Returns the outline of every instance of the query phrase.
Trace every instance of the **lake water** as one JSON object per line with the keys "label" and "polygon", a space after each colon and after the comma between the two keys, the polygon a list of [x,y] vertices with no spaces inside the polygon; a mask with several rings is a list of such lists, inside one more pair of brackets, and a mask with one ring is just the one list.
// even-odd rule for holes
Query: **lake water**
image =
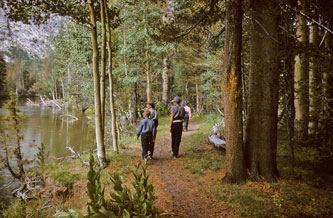
{"label": "lake water", "polygon": [[[38,147],[43,143],[51,156],[62,157],[70,155],[70,151],[65,147],[72,146],[76,151],[81,152],[95,147],[94,144],[94,130],[92,126],[89,126],[89,120],[82,113],[74,114],[66,110],[60,110],[57,108],[30,106],[25,105],[23,100],[18,102],[18,107],[23,117],[23,119],[20,130],[20,134],[24,136],[22,142],[22,150],[25,156],[29,159],[33,159],[38,150],[37,147],[31,147],[30,144],[37,144]],[[67,117],[60,117],[65,114],[71,114],[78,118],[78,121],[70,122],[74,119]],[[5,117],[8,113],[6,109],[0,107],[0,117]],[[4,125],[2,122],[0,125]]]}
{"label": "lake water", "polygon": [[[21,142],[21,147],[25,158],[30,159],[35,159],[38,151],[38,147],[43,143],[46,148],[46,152],[49,152],[50,156],[62,157],[71,155],[70,151],[65,147],[70,146],[74,147],[75,151],[81,152],[86,151],[92,148],[95,148],[95,135],[94,128],[89,123],[89,119],[81,113],[74,114],[70,111],[66,110],[60,110],[57,108],[30,106],[25,105],[25,101],[21,100],[18,103],[18,108],[23,118],[20,129],[20,134],[24,136],[24,138]],[[7,202],[11,197],[11,192],[17,185],[17,183],[13,183],[13,185],[6,189],[3,185],[12,181],[12,178],[7,170],[2,170],[0,173],[0,202],[3,201]],[[0,108],[0,118],[8,115],[8,111],[4,108]],[[74,119],[67,117],[60,117],[65,114],[71,114],[79,119],[71,123]],[[3,131],[4,123],[0,121],[0,131]],[[31,147],[31,144],[35,144],[38,146]],[[0,154],[4,154],[4,151],[0,150]]]}

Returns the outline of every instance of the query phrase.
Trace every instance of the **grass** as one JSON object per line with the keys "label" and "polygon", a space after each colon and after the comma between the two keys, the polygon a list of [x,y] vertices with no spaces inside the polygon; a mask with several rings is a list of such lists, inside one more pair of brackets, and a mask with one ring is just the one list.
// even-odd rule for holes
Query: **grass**
{"label": "grass", "polygon": [[190,173],[195,174],[203,175],[209,171],[217,172],[218,171],[225,167],[225,157],[222,152],[207,150],[203,145],[208,143],[208,136],[212,127],[214,120],[212,115],[207,117],[196,118],[192,121],[200,123],[200,129],[196,133],[182,139],[181,149],[187,154],[184,157],[186,163],[184,169],[190,170]]}
{"label": "grass", "polygon": [[[317,150],[311,147],[295,147],[296,161],[296,166],[292,167],[289,163],[289,153],[286,138],[286,133],[282,131],[279,132],[278,150],[278,165],[281,176],[279,182],[275,183],[264,183],[248,182],[244,185],[240,186],[236,185],[221,185],[221,179],[225,172],[225,154],[219,151],[207,149],[207,138],[213,123],[212,115],[195,120],[201,124],[200,129],[196,134],[182,139],[182,149],[186,153],[184,157],[185,163],[184,170],[188,170],[191,174],[195,174],[200,188],[208,197],[212,197],[219,201],[230,210],[234,211],[238,217],[333,217],[333,190],[331,184],[333,184],[333,179],[332,175],[321,167]],[[216,175],[211,172],[216,172],[220,177],[211,180],[207,179],[207,175]]]}

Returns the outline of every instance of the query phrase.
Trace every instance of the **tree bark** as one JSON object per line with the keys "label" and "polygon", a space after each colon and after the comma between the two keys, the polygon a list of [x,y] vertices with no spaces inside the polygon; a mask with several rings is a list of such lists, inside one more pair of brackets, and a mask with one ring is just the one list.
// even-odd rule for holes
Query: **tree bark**
{"label": "tree bark", "polygon": [[196,110],[199,114],[201,106],[200,103],[200,95],[199,84],[199,80],[198,76],[195,76],[195,80],[196,94]]}
{"label": "tree bark", "polygon": [[133,82],[132,93],[132,97],[133,113],[132,117],[133,119],[133,123],[137,123],[136,122],[138,118],[137,107],[137,82],[135,82],[134,84]]}
{"label": "tree bark", "polygon": [[[109,82],[110,102],[111,122],[111,127],[112,137],[113,147],[114,151],[119,152],[118,139],[117,135],[116,120],[116,115],[114,103],[114,95],[113,97],[114,91],[113,79],[112,70],[112,32],[109,21],[109,16],[106,3],[104,2],[107,20],[108,38],[108,64]],[[106,0],[101,0],[104,1]]]}
{"label": "tree bark", "polygon": [[[151,74],[150,65],[149,48],[148,50],[149,46],[148,38],[146,38],[146,49],[145,53],[146,59],[146,80],[147,84],[146,89],[147,97],[147,101],[152,101],[152,83]],[[145,29],[147,36],[145,37],[148,37],[148,32],[146,23],[145,25]]]}
{"label": "tree bark", "polygon": [[[295,88],[296,92],[295,101],[295,109],[296,113],[295,124],[296,138],[298,143],[306,143],[308,139],[308,134],[309,112],[309,76],[307,58],[306,50],[308,41],[308,31],[306,22],[306,18],[302,15],[298,13],[296,16],[297,17],[296,26],[296,34],[301,45],[301,48],[298,53],[295,57]],[[305,8],[306,10],[305,0],[298,0],[298,5],[300,6],[303,13],[306,13]]]}
{"label": "tree bark", "polygon": [[99,72],[99,54],[97,40],[97,33],[96,20],[94,8],[94,1],[92,0],[88,0],[89,11],[90,17],[91,37],[93,52],[93,70],[94,90],[95,112],[95,127],[96,133],[97,153],[98,159],[101,166],[103,166],[105,162],[105,151],[103,134],[102,129],[102,121],[101,106]]}
{"label": "tree bark", "polygon": [[22,62],[20,58],[19,57],[18,62],[17,74],[16,83],[16,93],[18,96],[18,93],[21,88],[21,76],[22,72],[21,67],[21,62]]}
{"label": "tree bark", "polygon": [[162,88],[162,102],[164,105],[168,105],[169,95],[168,97],[169,91],[169,82],[168,71],[169,73],[168,64],[168,59],[167,55],[165,56],[164,56],[162,61],[163,65],[162,77],[163,81]]}
{"label": "tree bark", "polygon": [[250,61],[251,67],[249,75],[248,100],[246,131],[246,142],[245,146],[246,152],[246,159],[247,167],[249,171],[251,179],[258,181],[264,180],[268,182],[277,182],[278,174],[276,159],[277,141],[277,126],[278,92],[279,73],[278,48],[278,24],[279,8],[276,0],[252,0],[250,4],[251,9],[250,42]]}
{"label": "tree bark", "polygon": [[243,12],[241,8],[242,0],[226,0],[225,32],[223,74],[222,88],[224,104],[225,120],[226,130],[225,128],[226,144],[226,174],[223,179],[223,183],[240,184],[245,183],[246,179],[246,175],[245,158],[243,144],[243,132],[242,109],[242,74],[241,69],[242,23]]}
{"label": "tree bark", "polygon": [[61,79],[61,83],[62,93],[62,97],[64,100],[65,96],[65,92],[64,83],[64,79]]}
{"label": "tree bark", "polygon": [[99,0],[100,6],[100,15],[102,30],[102,37],[101,56],[101,67],[100,86],[100,90],[101,106],[101,110],[102,128],[102,133],[104,138],[105,122],[105,84],[106,64],[106,19],[105,15],[106,9],[106,4],[105,0]]}
{"label": "tree bark", "polygon": [[[322,80],[321,75],[318,69],[318,61],[315,54],[312,54],[310,58],[309,65],[310,87],[310,109],[309,107],[310,114],[309,131],[311,134],[315,134],[318,130],[318,124],[320,112],[321,98],[320,100],[321,78]],[[316,24],[312,24],[310,28],[310,46],[311,46],[313,50],[318,48],[317,47],[319,43],[318,42],[318,27]]]}

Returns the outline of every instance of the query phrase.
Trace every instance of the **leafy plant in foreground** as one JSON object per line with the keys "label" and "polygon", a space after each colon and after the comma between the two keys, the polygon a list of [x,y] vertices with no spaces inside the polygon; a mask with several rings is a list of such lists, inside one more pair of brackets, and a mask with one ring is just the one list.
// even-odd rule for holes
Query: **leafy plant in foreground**
{"label": "leafy plant in foreground", "polygon": [[105,199],[105,189],[100,182],[101,168],[96,163],[92,155],[89,162],[90,168],[88,174],[88,181],[87,185],[88,191],[88,195],[90,200],[87,205],[87,209],[88,213],[78,212],[71,209],[67,212],[57,211],[54,217],[115,217],[129,218],[133,217],[150,218],[158,217],[158,212],[154,205],[155,205],[156,198],[154,195],[155,192],[152,184],[148,182],[149,176],[146,170],[146,166],[141,166],[140,163],[136,165],[136,169],[133,173],[134,179],[131,183],[133,185],[135,192],[133,192],[126,186],[122,177],[119,173],[110,174],[110,181],[113,187],[114,191],[110,193],[110,199]]}

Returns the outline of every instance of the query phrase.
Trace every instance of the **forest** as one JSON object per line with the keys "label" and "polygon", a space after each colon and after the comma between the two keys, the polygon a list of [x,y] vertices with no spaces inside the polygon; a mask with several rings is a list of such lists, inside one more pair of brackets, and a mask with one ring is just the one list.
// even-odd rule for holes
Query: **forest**
{"label": "forest", "polygon": [[0,8],[0,217],[194,217],[333,217],[333,0],[103,0],[1,0]]}

